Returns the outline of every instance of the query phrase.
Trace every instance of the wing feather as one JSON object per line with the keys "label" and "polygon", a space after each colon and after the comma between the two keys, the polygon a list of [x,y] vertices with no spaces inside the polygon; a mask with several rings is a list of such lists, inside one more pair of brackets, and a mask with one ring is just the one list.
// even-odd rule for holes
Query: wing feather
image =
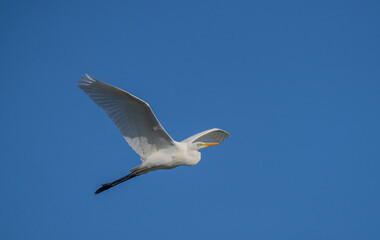
{"label": "wing feather", "polygon": [[230,134],[225,131],[221,129],[213,128],[194,135],[182,141],[185,142],[191,143],[194,142],[198,142],[209,141],[218,142],[222,141],[230,136]]}
{"label": "wing feather", "polygon": [[143,158],[150,156],[155,151],[172,146],[175,142],[167,133],[159,122],[148,104],[142,100],[125,91],[95,79],[92,77],[86,74],[87,77],[80,77],[84,80],[77,81],[81,84],[77,86],[82,89],[96,104],[102,108],[113,121],[133,150]]}

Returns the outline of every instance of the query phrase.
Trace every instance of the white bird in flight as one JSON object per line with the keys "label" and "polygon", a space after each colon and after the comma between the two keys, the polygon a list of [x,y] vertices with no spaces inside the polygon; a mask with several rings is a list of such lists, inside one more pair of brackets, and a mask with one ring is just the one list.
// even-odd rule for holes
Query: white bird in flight
{"label": "white bird in flight", "polygon": [[230,136],[226,131],[215,128],[198,133],[180,142],[173,140],[164,129],[147,103],[129,93],[118,88],[102,82],[86,74],[87,78],[82,76],[83,81],[77,81],[80,83],[79,87],[98,105],[103,109],[116,125],[127,142],[137,154],[141,156],[142,164],[130,170],[130,173],[124,177],[112,182],[104,184],[94,193],[97,194],[125,181],[148,172],[161,169],[171,169],[181,165],[192,166],[197,164],[201,158],[201,154],[198,150],[206,147],[218,145],[222,141]]}

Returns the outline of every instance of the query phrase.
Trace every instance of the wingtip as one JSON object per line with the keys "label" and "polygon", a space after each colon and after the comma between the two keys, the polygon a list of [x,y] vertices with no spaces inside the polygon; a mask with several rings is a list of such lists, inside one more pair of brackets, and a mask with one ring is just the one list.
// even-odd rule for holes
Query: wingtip
{"label": "wingtip", "polygon": [[96,79],[95,79],[91,76],[89,74],[85,73],[86,77],[91,80],[96,81]]}
{"label": "wingtip", "polygon": [[98,81],[89,75],[90,74],[85,73],[85,76],[87,77],[81,76],[79,77],[83,80],[78,80],[79,85],[77,85],[78,87],[83,88],[87,87]]}

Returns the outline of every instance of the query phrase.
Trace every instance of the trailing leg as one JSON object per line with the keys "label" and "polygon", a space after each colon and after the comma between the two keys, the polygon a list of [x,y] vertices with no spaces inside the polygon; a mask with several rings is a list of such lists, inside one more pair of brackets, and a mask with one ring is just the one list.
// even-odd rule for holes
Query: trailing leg
{"label": "trailing leg", "polygon": [[97,194],[98,194],[104,191],[121,183],[128,180],[133,178],[137,176],[138,176],[138,175],[134,173],[131,173],[129,174],[124,177],[110,183],[103,184],[102,187],[101,187],[94,193]]}

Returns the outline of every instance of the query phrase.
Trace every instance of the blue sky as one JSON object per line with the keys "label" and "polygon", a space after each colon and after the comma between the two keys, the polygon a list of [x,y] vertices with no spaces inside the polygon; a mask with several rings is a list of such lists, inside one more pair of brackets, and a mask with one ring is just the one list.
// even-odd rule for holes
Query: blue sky
{"label": "blue sky", "polygon": [[[61,1],[15,1],[3,0],[0,4],[0,23],[2,35],[0,39],[1,100],[0,189],[0,239],[302,239],[380,239],[380,161],[380,109],[380,44],[380,5],[378,1]],[[121,177],[140,163],[138,156],[126,143],[110,119],[75,84],[84,73],[126,90],[150,103],[159,120],[174,139],[179,140],[206,129],[217,127],[229,131],[232,136],[219,146],[203,150],[201,163],[194,167],[180,167],[170,171],[158,171],[133,179],[99,195],[92,194],[101,184]]]}

